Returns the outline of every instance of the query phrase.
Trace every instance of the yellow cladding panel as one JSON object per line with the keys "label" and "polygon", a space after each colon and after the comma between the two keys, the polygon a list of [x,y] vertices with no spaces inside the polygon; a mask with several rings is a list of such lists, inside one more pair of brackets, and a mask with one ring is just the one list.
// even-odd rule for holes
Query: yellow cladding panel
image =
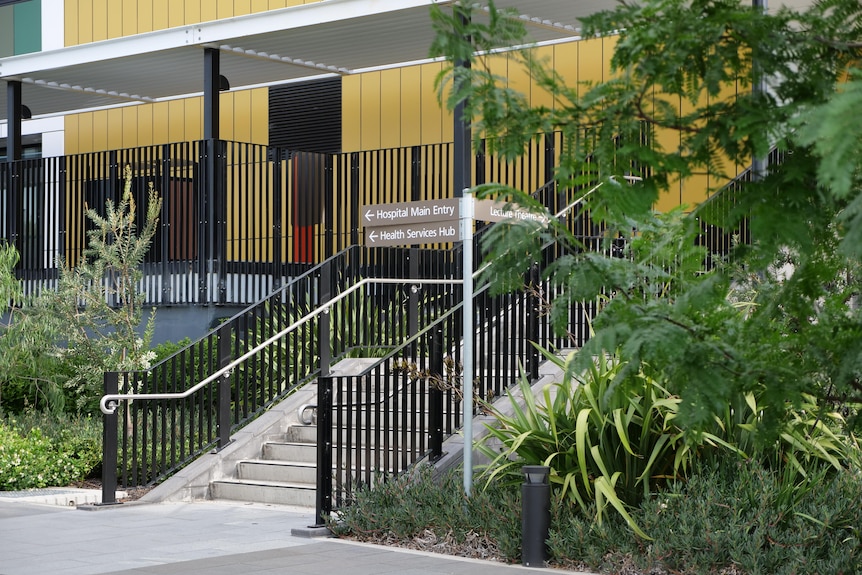
{"label": "yellow cladding panel", "polygon": [[184,8],[184,24],[192,24],[201,22],[201,5],[200,0],[186,0]]}
{"label": "yellow cladding panel", "polygon": [[153,111],[152,125],[153,127],[153,144],[161,144],[169,141],[168,132],[168,128],[170,120],[169,113],[169,106],[167,102],[161,102],[152,105]]}
{"label": "yellow cladding panel", "polygon": [[251,92],[247,90],[232,92],[232,106],[234,113],[234,126],[232,139],[239,142],[249,142],[251,139]]}
{"label": "yellow cladding panel", "polygon": [[578,60],[579,48],[582,42],[572,42],[553,46],[553,62],[556,71],[563,79],[568,87],[575,89],[579,91],[578,82],[579,73],[578,64]]}
{"label": "yellow cladding panel", "polygon": [[668,190],[661,192],[655,206],[655,209],[660,212],[666,212],[680,205],[681,201],[681,183],[677,178],[673,178],[669,183]]}
{"label": "yellow cladding panel", "polygon": [[93,41],[93,0],[79,0],[78,5],[78,20],[79,24],[78,35],[78,43],[88,43]]}
{"label": "yellow cladding panel", "polygon": [[232,93],[228,93],[224,94],[221,94],[219,106],[220,114],[220,135],[221,139],[229,140],[233,140],[234,128],[234,119],[233,100]]}
{"label": "yellow cladding panel", "polygon": [[174,27],[181,26],[186,23],[185,20],[185,3],[174,1],[168,3],[167,22],[167,27]]}
{"label": "yellow cladding panel", "polygon": [[169,9],[168,0],[153,0],[153,30],[157,30],[166,29],[168,26],[168,15]]}
{"label": "yellow cladding panel", "polygon": [[106,111],[106,131],[107,135],[106,148],[108,150],[120,149],[124,147],[124,133],[123,108],[115,108]]}
{"label": "yellow cladding panel", "polygon": [[437,99],[437,95],[433,87],[435,79],[442,69],[442,63],[430,63],[421,66],[421,89],[422,93],[421,102],[422,109],[421,122],[421,140],[423,144],[437,143],[442,141],[443,112]]}
{"label": "yellow cladding panel", "polygon": [[270,9],[269,0],[251,0],[251,4],[250,9],[252,13],[257,13],[266,11]]}
{"label": "yellow cladding panel", "polygon": [[79,43],[78,37],[79,35],[79,13],[78,0],[66,0],[64,10],[64,46],[71,46]]}
{"label": "yellow cladding panel", "polygon": [[211,21],[217,19],[217,3],[213,0],[203,0],[200,6],[200,18],[202,22]]}
{"label": "yellow cladding panel", "polygon": [[682,181],[680,196],[680,203],[687,206],[689,210],[694,206],[706,200],[708,196],[709,184],[709,178],[707,174],[703,173],[690,176]]}
{"label": "yellow cladding panel", "polygon": [[616,76],[611,74],[611,62],[616,46],[618,40],[618,36],[613,36],[602,37],[603,65],[603,81],[607,81]]}
{"label": "yellow cladding panel", "polygon": [[251,108],[252,112],[251,131],[251,142],[263,145],[269,144],[269,117],[268,88],[259,88],[251,91]]}
{"label": "yellow cladding panel", "polygon": [[64,149],[66,154],[73,155],[79,153],[80,149],[79,140],[81,131],[80,124],[80,115],[71,115],[64,118]]}
{"label": "yellow cladding panel", "polygon": [[122,148],[129,148],[145,144],[140,142],[141,138],[139,136],[140,129],[138,117],[139,106],[131,106],[122,109]]}
{"label": "yellow cladding panel", "polygon": [[402,88],[401,73],[400,69],[383,70],[380,77],[381,97],[381,137],[380,144],[382,148],[393,148],[401,146],[401,124],[403,120],[401,106],[401,92]]}
{"label": "yellow cladding panel", "polygon": [[189,98],[184,100],[185,132],[185,141],[191,141],[203,139],[203,97]]}
{"label": "yellow cladding panel", "polygon": [[138,134],[138,140],[137,145],[144,146],[152,145],[154,141],[153,119],[154,111],[153,106],[139,106],[135,108],[137,110]]}
{"label": "yellow cladding panel", "polygon": [[106,38],[115,38],[123,35],[123,20],[122,16],[123,8],[123,2],[121,1],[114,0],[107,3],[106,10],[106,20],[107,24],[106,33]]}
{"label": "yellow cladding panel", "polygon": [[246,15],[251,13],[251,0],[235,0],[234,5],[234,16]]}
{"label": "yellow cladding panel", "polygon": [[104,40],[108,38],[107,0],[92,0],[92,41],[97,41]]}
{"label": "yellow cladding panel", "polygon": [[[543,106],[549,109],[553,108],[554,104],[552,95],[534,82],[530,82],[530,97],[531,105],[535,107]],[[552,68],[555,61],[555,46],[537,48],[533,53],[536,60],[541,65],[547,66]],[[531,77],[533,75],[531,70]]]}
{"label": "yellow cladding panel", "polygon": [[361,75],[361,92],[362,96],[361,109],[361,132],[360,139],[362,148],[367,150],[380,148],[381,140],[381,99],[380,72],[372,72]]}
{"label": "yellow cladding panel", "polygon": [[134,0],[122,0],[121,7],[121,27],[120,34],[123,36],[131,35],[144,30],[139,30],[138,15],[138,3]]}
{"label": "yellow cladding panel", "polygon": [[578,82],[582,83],[587,82],[593,85],[602,81],[604,76],[603,40],[602,37],[581,41],[578,51]]}
{"label": "yellow cladding panel", "polygon": [[185,132],[185,108],[183,100],[173,100],[168,102],[168,121],[167,138],[166,142],[161,141],[156,143],[176,142],[186,141]]}
{"label": "yellow cladding panel", "polygon": [[509,88],[523,95],[532,106],[531,93],[532,80],[530,71],[525,65],[519,54],[513,53],[508,53],[506,57],[508,84]]}
{"label": "yellow cladding panel", "polygon": [[92,150],[107,150],[107,111],[97,111],[92,113]]}
{"label": "yellow cladding panel", "polygon": [[361,126],[360,118],[361,112],[361,76],[356,75],[342,77],[342,147],[343,151],[355,151],[360,149],[361,139],[360,140]]}
{"label": "yellow cladding panel", "polygon": [[[419,65],[401,69],[401,146],[412,146],[421,144],[422,92],[422,75]],[[433,94],[433,85],[428,91]]]}
{"label": "yellow cladding panel", "polygon": [[136,31],[139,33],[148,32],[153,30],[153,0],[137,0],[137,14]]}
{"label": "yellow cladding panel", "polygon": [[233,0],[216,0],[217,9],[217,13],[216,15],[218,19],[230,18],[230,17],[234,16],[233,5]]}

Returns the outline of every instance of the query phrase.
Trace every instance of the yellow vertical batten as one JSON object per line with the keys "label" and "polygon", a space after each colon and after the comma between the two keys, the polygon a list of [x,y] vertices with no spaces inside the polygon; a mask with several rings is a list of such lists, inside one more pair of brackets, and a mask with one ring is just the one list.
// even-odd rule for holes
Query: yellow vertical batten
{"label": "yellow vertical batten", "polygon": [[186,140],[185,129],[185,108],[183,100],[172,100],[167,103],[168,109],[168,120],[167,141],[157,143],[181,142]]}

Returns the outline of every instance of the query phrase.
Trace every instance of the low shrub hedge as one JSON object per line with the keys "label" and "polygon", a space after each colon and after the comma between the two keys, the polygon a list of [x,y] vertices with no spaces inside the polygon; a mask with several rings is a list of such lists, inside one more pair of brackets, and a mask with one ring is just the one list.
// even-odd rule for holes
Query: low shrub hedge
{"label": "low shrub hedge", "polygon": [[18,490],[70,485],[82,481],[97,471],[101,462],[101,425],[97,419],[85,418],[62,418],[25,415],[20,419],[8,419],[0,422],[0,490]]}

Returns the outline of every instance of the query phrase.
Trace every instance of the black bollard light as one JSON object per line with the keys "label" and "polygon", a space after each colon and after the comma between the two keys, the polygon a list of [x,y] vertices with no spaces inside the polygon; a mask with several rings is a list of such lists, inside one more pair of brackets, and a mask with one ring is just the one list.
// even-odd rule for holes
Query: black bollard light
{"label": "black bollard light", "polygon": [[521,467],[526,480],[522,485],[522,565],[529,567],[544,567],[548,556],[546,541],[549,535],[550,519],[550,491],[549,478],[550,468],[546,466],[535,466],[531,465]]}

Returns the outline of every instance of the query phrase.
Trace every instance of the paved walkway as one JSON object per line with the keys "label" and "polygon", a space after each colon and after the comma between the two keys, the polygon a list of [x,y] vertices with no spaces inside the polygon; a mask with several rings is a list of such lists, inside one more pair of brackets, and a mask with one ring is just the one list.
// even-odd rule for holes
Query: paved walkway
{"label": "paved walkway", "polygon": [[[350,542],[336,539],[297,537],[291,531],[306,529],[314,520],[307,510],[270,505],[216,502],[143,504],[136,503],[94,508],[90,511],[0,498],[0,575],[229,575],[324,575],[334,573],[354,575],[392,574],[413,575],[514,575],[535,569]],[[556,574],[575,572],[539,570]]]}

